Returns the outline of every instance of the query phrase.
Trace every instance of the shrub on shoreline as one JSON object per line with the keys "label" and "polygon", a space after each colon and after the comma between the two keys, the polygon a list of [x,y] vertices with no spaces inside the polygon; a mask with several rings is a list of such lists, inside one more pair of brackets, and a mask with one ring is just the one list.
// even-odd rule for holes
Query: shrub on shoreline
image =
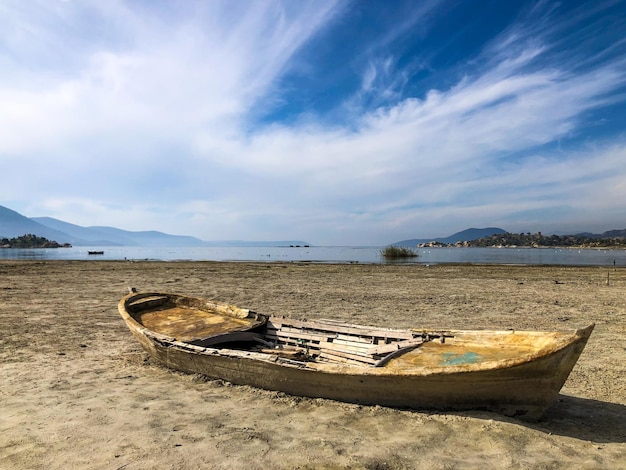
{"label": "shrub on shoreline", "polygon": [[415,251],[407,247],[389,246],[380,251],[382,255],[385,259],[392,259],[411,258],[419,256]]}

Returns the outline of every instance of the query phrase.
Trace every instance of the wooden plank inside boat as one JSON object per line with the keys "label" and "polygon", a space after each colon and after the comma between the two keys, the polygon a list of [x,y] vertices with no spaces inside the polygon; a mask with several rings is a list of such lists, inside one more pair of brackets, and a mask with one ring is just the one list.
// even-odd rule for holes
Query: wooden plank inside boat
{"label": "wooden plank inside boat", "polygon": [[362,364],[373,365],[379,362],[372,357],[358,354],[354,354],[347,352],[339,350],[325,349],[320,353],[320,357],[329,360],[337,362],[353,363]]}
{"label": "wooden plank inside boat", "polygon": [[331,320],[304,321],[278,317],[274,317],[268,321],[265,333],[265,337],[280,347],[284,346],[298,349],[308,356],[324,362],[334,362],[357,365],[381,366],[387,361],[380,361],[387,355],[395,356],[416,347],[424,341],[421,334],[415,333],[409,330],[397,330],[381,328],[365,327],[336,322]]}

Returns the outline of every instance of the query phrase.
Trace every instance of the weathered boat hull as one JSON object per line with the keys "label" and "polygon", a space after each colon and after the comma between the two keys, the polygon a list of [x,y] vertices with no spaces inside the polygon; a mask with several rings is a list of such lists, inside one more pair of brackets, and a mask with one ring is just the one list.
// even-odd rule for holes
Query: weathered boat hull
{"label": "weathered boat hull", "polygon": [[[196,373],[237,384],[284,392],[292,395],[330,399],[353,403],[419,409],[454,410],[471,410],[482,409],[530,420],[538,419],[553,402],[579,357],[593,329],[593,325],[569,334],[545,333],[554,336],[554,343],[521,359],[515,357],[472,364],[468,362],[435,366],[420,364],[430,356],[450,355],[449,348],[455,347],[438,341],[390,360],[384,367],[359,367],[347,364],[304,364],[293,361],[284,361],[265,353],[235,349],[196,346],[146,329],[126,314],[124,299],[120,303],[120,310],[131,331],[149,354],[167,367],[190,373]],[[510,343],[532,341],[532,335],[541,336],[542,332],[454,331],[449,334],[455,337],[458,344],[467,349],[466,344],[479,344],[482,338],[501,337]]]}

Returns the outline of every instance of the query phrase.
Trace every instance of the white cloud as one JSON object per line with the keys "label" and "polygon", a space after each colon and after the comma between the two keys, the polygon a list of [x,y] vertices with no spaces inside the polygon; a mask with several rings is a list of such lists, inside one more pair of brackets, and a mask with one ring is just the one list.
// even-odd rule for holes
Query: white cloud
{"label": "white cloud", "polygon": [[[172,134],[175,139],[185,139],[184,131],[236,125],[259,98],[267,92],[289,58],[332,14],[331,1],[322,5],[311,3],[301,4],[302,8],[284,10],[279,3],[252,3],[236,16],[229,3],[211,2],[201,17],[186,16],[178,22],[169,23],[167,17],[146,17],[119,1],[99,8],[97,4],[88,4],[98,12],[101,29],[114,28],[124,44],[109,48],[99,45],[92,32],[87,38],[95,43],[87,43],[63,29],[52,29],[49,23],[60,16],[57,10],[65,8],[74,28],[86,29],[87,11],[76,12],[77,4],[69,3],[55,9],[45,2],[39,5],[45,12],[34,16],[13,2],[18,29],[28,31],[28,38],[8,42],[8,55],[17,55],[15,62],[27,62],[19,74],[30,82],[16,84],[9,80],[11,67],[3,63],[5,80],[0,79],[0,99],[4,104],[0,117],[0,154],[24,154],[42,148],[53,148],[61,142],[82,137],[95,138],[115,132],[147,132],[159,136]],[[66,60],[66,50],[74,48],[85,51],[71,69],[59,75],[54,65],[41,66],[54,55]],[[46,43],[57,50],[47,52],[48,60],[41,59],[43,46],[26,48],[27,39]]]}

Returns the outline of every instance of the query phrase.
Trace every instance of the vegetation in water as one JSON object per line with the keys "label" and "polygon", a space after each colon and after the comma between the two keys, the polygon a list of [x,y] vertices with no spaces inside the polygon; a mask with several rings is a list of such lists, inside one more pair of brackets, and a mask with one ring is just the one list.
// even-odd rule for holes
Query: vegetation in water
{"label": "vegetation in water", "polygon": [[51,241],[43,237],[41,237],[31,234],[26,234],[19,237],[15,237],[10,239],[6,238],[0,238],[0,248],[49,248],[70,247],[70,244],[61,245],[55,241]]}
{"label": "vegetation in water", "polygon": [[384,258],[388,259],[392,259],[413,258],[419,255],[413,250],[407,247],[389,246],[381,250],[381,254]]}

